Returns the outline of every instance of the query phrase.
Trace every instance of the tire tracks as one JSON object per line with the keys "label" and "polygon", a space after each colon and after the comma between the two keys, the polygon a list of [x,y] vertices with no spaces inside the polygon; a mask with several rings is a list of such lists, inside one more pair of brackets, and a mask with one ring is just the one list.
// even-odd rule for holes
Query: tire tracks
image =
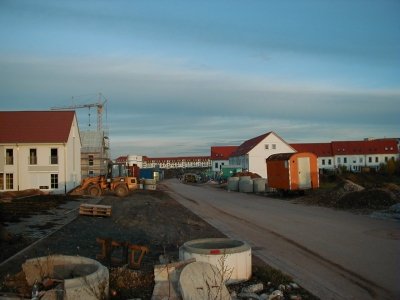
{"label": "tire tracks", "polygon": [[[239,222],[257,231],[266,232],[298,249],[301,254],[316,262],[324,266],[335,273],[368,293],[372,299],[394,299],[394,295],[390,291],[383,287],[353,271],[327,258],[316,252],[293,240],[273,230],[260,226],[217,207],[209,203],[205,203],[203,204],[219,213],[233,219],[237,222]],[[198,206],[200,206],[197,201],[173,190],[169,187],[167,187],[168,191]]]}

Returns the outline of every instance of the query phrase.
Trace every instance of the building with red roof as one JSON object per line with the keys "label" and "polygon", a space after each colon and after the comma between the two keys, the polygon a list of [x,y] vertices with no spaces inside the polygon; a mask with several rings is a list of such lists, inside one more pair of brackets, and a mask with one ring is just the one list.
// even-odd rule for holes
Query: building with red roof
{"label": "building with red roof", "polygon": [[65,193],[79,184],[81,180],[81,165],[80,160],[81,140],[76,116],[74,111],[1,111],[0,116],[0,191],[12,191],[30,189],[38,189],[58,193]]}
{"label": "building with red roof", "polygon": [[159,168],[163,169],[200,168],[206,168],[210,167],[210,156],[190,156],[168,157],[163,157],[151,158],[146,156],[134,155],[128,155],[126,156],[121,156],[116,159],[116,162],[122,163],[126,163],[130,166],[134,165],[140,168]]}
{"label": "building with red roof", "polygon": [[212,146],[211,149],[211,153],[210,157],[211,161],[211,170],[214,174],[221,171],[222,166],[230,164],[229,163],[229,159],[232,154],[233,153],[237,150],[238,146]]}
{"label": "building with red roof", "polygon": [[281,153],[292,153],[297,151],[293,148],[275,133],[271,131],[243,142],[231,155],[229,161],[229,165],[237,165],[250,172],[256,173],[265,179],[267,176],[267,172],[265,160],[272,154]]}
{"label": "building with red roof", "polygon": [[369,139],[354,141],[333,141],[329,143],[313,143],[291,144],[291,146],[299,152],[312,152],[318,156],[319,169],[335,169],[341,166],[345,166],[348,170],[355,171],[360,171],[364,168],[371,168],[378,169],[380,165],[391,159],[397,160],[399,157],[400,148],[398,139],[392,138],[386,138],[382,139]]}

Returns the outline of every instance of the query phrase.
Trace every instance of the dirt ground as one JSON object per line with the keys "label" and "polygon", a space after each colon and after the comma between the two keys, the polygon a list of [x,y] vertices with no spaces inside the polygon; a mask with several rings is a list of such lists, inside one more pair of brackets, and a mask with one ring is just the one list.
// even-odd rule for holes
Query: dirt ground
{"label": "dirt ground", "polygon": [[[160,184],[157,191],[139,190],[124,198],[118,198],[112,195],[107,195],[99,203],[112,206],[112,217],[77,216],[72,222],[67,224],[45,238],[40,239],[14,234],[8,236],[1,241],[0,248],[2,249],[0,258],[3,262],[0,266],[0,293],[10,292],[30,297],[30,288],[26,284],[21,268],[26,259],[54,254],[75,255],[96,259],[96,255],[100,253],[100,245],[96,242],[96,238],[110,238],[115,241],[122,241],[138,245],[147,246],[151,251],[145,255],[140,270],[130,270],[120,265],[116,264],[109,266],[110,272],[110,289],[114,294],[111,299],[124,299],[138,297],[142,299],[150,299],[154,285],[153,274],[153,268],[155,264],[159,264],[160,255],[168,257],[173,261],[178,260],[178,249],[186,241],[201,238],[224,237],[220,232],[169,197]],[[28,215],[41,215],[51,214],[53,210],[63,206],[66,202],[74,205],[77,209],[65,209],[65,213],[78,215],[79,204],[88,200],[59,196],[43,195],[32,197],[24,198],[0,204],[0,211],[1,223],[8,224],[23,222]],[[257,258],[253,256],[253,276],[249,283],[263,281],[270,291],[282,283],[290,283],[291,279],[264,264]],[[301,289],[299,293],[303,299],[315,299],[312,295]],[[28,249],[6,261],[9,257],[28,246]],[[38,229],[42,225],[48,228],[52,226],[52,221],[46,224],[38,224]],[[231,286],[231,290],[240,290],[240,285]]]}

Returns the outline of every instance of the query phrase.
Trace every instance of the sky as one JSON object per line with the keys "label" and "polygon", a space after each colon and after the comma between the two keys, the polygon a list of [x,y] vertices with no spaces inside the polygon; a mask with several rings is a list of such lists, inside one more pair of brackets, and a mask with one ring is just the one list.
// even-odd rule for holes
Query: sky
{"label": "sky", "polygon": [[[102,123],[109,131],[112,156],[134,154],[152,157],[210,155],[210,146],[239,145],[246,140],[273,130],[288,143],[311,142],[329,142],[333,140],[356,140],[366,138],[400,137],[400,1],[373,0],[313,0],[291,1],[282,0],[176,1],[106,1],[76,0],[60,1],[0,0],[0,110],[48,110],[52,107],[97,103],[100,92],[107,101]],[[81,130],[93,129],[96,125],[96,109],[76,109]]]}

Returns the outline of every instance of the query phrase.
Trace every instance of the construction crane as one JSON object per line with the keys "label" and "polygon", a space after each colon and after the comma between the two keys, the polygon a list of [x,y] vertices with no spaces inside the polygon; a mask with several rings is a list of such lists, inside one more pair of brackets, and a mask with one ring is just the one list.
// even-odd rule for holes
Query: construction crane
{"label": "construction crane", "polygon": [[[90,110],[91,108],[96,107],[97,109],[97,128],[98,132],[102,131],[103,129],[103,119],[102,119],[104,107],[107,101],[102,95],[100,92],[98,102],[86,104],[73,105],[69,106],[57,107],[52,107],[51,110],[66,110],[82,108],[87,108]],[[104,98],[104,102],[101,100]],[[90,125],[90,120],[89,122],[89,127]],[[89,115],[90,117],[90,112]]]}

